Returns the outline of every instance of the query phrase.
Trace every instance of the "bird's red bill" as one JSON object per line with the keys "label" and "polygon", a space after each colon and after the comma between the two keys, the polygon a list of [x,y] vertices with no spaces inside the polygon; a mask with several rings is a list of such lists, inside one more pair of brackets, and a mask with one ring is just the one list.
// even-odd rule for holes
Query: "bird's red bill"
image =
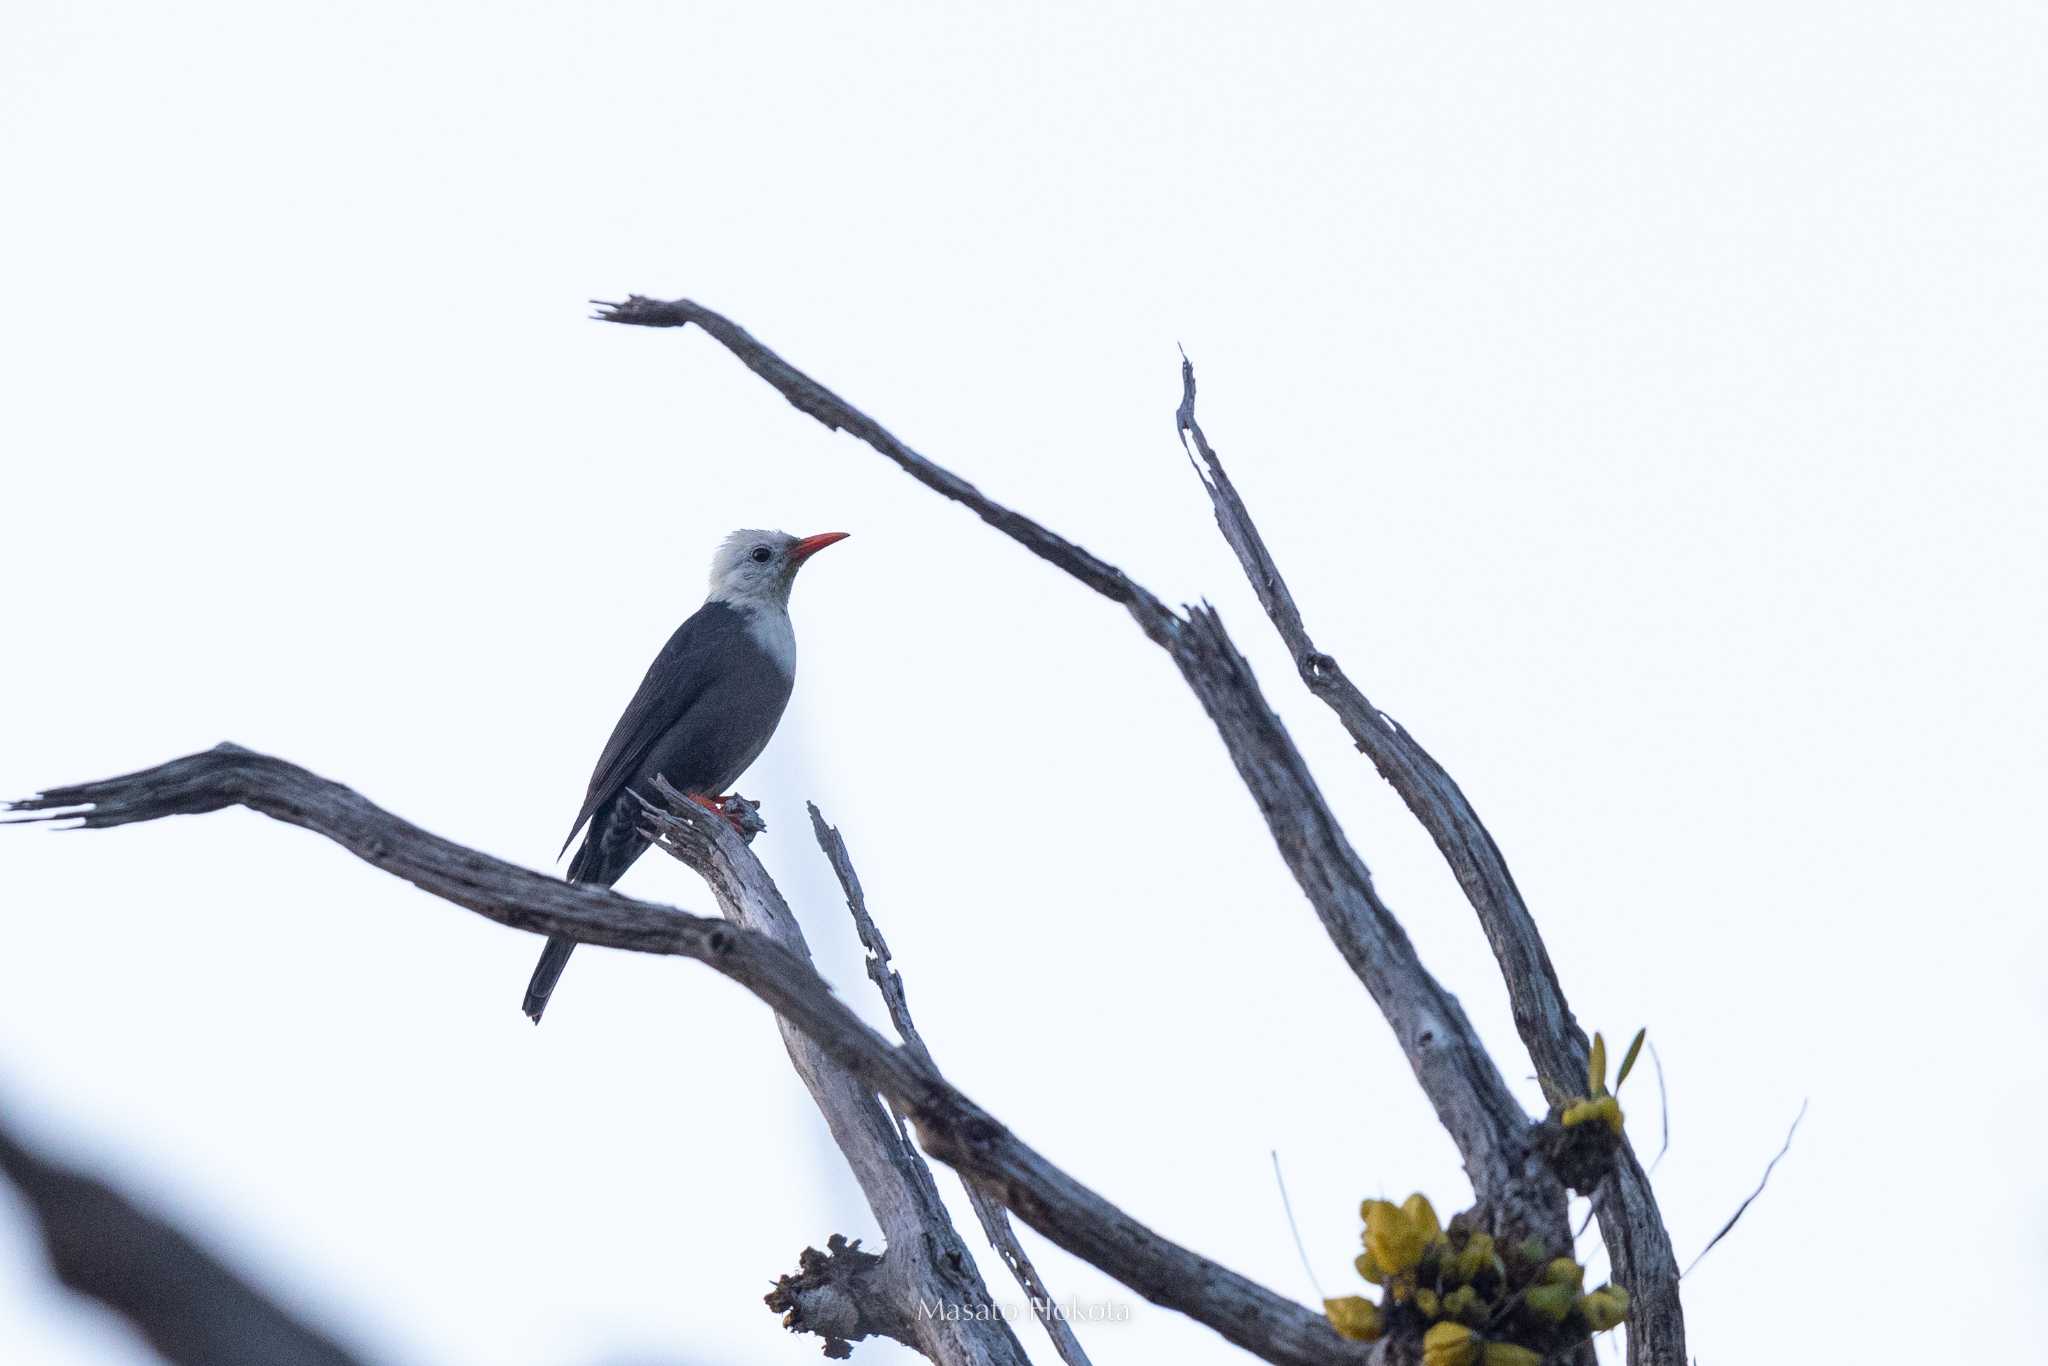
{"label": "bird's red bill", "polygon": [[789,553],[792,560],[797,563],[801,563],[815,553],[837,542],[848,538],[851,533],[839,532],[826,532],[800,539],[792,546]]}

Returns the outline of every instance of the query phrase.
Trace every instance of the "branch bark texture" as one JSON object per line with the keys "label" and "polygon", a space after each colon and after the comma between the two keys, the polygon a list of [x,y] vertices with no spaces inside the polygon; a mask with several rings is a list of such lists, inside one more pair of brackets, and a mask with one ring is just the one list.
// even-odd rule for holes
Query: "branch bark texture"
{"label": "branch bark texture", "polygon": [[[815,804],[807,805],[815,835],[837,877],[866,953],[866,971],[881,995],[903,1044],[936,1070],[936,1065],[912,1018],[900,973],[895,969],[889,947],[867,909],[864,892],[840,831],[826,823]],[[989,1242],[1007,1266],[1039,1316],[1065,1366],[1091,1366],[1085,1352],[1023,1248],[1003,1206],[973,1180],[962,1177],[964,1189]]]}
{"label": "branch bark texture", "polygon": [[[886,1250],[857,1277],[833,1278],[829,1289],[842,1298],[864,1293],[869,1302],[856,1306],[866,1322],[889,1324],[885,1330],[943,1366],[1028,1366],[1028,1358],[1006,1320],[995,1308],[973,1258],[957,1234],[924,1160],[883,1109],[874,1086],[861,1079],[785,1017],[777,1020],[793,1065],[825,1119],[884,1234]],[[726,921],[769,939],[810,965],[810,952],[798,922],[766,870],[735,826],[658,781],[667,808],[646,807],[646,823],[659,846],[698,872],[710,886]],[[815,1322],[824,1316],[814,1303],[801,1306]]]}
{"label": "branch bark texture", "polygon": [[[1154,1234],[1055,1168],[943,1080],[915,1033],[876,932],[870,966],[907,1042],[893,1046],[835,999],[811,966],[787,907],[737,835],[711,818],[648,811],[663,844],[710,878],[730,925],[528,872],[412,828],[348,790],[283,762],[226,746],[120,779],[50,792],[22,807],[45,814],[72,807],[86,826],[112,825],[239,804],[317,831],[425,890],[516,928],[628,949],[697,958],[747,987],[780,1016],[791,1053],[859,1174],[895,1251],[901,1239],[926,1239],[916,1275],[944,1278],[964,1260],[968,1278],[952,1289],[986,1296],[912,1147],[872,1098],[877,1090],[916,1126],[925,1151],[959,1169],[982,1206],[991,1200],[1154,1301],[1180,1310],[1270,1362],[1372,1361],[1386,1354],[1339,1341],[1322,1318]],[[1564,1183],[1532,1138],[1535,1131],[1453,996],[1424,967],[1215,612],[1204,605],[1175,611],[1111,565],[934,464],[721,315],[687,300],[660,302],[636,296],[599,314],[607,321],[663,328],[697,324],[802,411],[865,442],[900,468],[1127,610],[1149,639],[1166,651],[1213,723],[1290,870],[1338,949],[1380,1008],[1439,1118],[1458,1147],[1477,1197],[1474,1223],[1498,1234],[1569,1246]],[[1271,557],[1194,419],[1192,367],[1185,369],[1180,423],[1228,537],[1308,685],[1332,707],[1438,843],[1481,918],[1514,998],[1516,1022],[1552,1100],[1575,1093],[1587,1050],[1535,928],[1494,843],[1445,771],[1315,648]],[[1623,1149],[1599,1212],[1617,1272],[1637,1297],[1630,1356],[1636,1363],[1683,1363],[1683,1338],[1669,1244],[1639,1164]],[[859,898],[842,846],[836,859],[852,902]]]}
{"label": "branch bark texture", "polygon": [[784,1325],[794,1332],[813,1334],[824,1340],[823,1355],[834,1360],[851,1357],[854,1343],[873,1336],[886,1336],[913,1348],[918,1346],[910,1316],[903,1312],[898,1279],[889,1274],[884,1257],[864,1252],[856,1241],[835,1234],[829,1237],[826,1252],[807,1247],[801,1255],[797,1274],[781,1276],[764,1301],[771,1310],[784,1315]]}
{"label": "branch bark texture", "polygon": [[757,931],[524,869],[427,832],[382,809],[350,789],[277,758],[228,744],[129,775],[47,791],[9,808],[30,820],[74,820],[85,829],[106,828],[239,806],[322,835],[365,861],[438,897],[512,928],[615,948],[696,959],[744,987],[814,1042],[833,1060],[893,1101],[916,1127],[924,1151],[976,1180],[1033,1228],[1155,1303],[1179,1311],[1275,1366],[1309,1366],[1374,1360],[1369,1348],[1339,1339],[1323,1317],[1161,1236],[1049,1162],[908,1050],[891,1044],[845,1005],[804,958]]}
{"label": "branch bark texture", "polygon": [[[1183,357],[1183,394],[1175,417],[1181,439],[1210,498],[1217,522],[1309,690],[1330,707],[1354,742],[1402,799],[1435,843],[1473,907],[1500,966],[1518,1029],[1548,1100],[1555,1105],[1584,1092],[1589,1042],[1572,1014],[1545,945],[1498,846],[1453,778],[1402,725],[1372,704],[1333,657],[1317,649],[1280,569],[1195,415],[1196,385],[1193,366]],[[1682,1311],[1677,1292],[1679,1273],[1653,1191],[1626,1137],[1596,1206],[1618,1281],[1631,1290],[1630,1361],[1681,1366],[1685,1361]]]}
{"label": "branch bark texture", "polygon": [[731,320],[690,300],[662,301],[633,296],[621,304],[601,304],[603,321],[655,327],[699,326],[802,411],[828,427],[853,434],[926,486],[965,506],[1006,535],[1129,611],[1145,634],[1168,653],[1209,715],[1264,818],[1278,849],[1342,955],[1380,1007],[1438,1117],[1458,1146],[1487,1227],[1510,1236],[1537,1234],[1558,1247],[1570,1240],[1564,1188],[1529,1149],[1529,1122],[1453,995],[1426,970],[1309,774],[1307,767],[1215,613],[1204,606],[1177,613],[1118,569],[989,496],[912,449],[871,418],[776,354]]}

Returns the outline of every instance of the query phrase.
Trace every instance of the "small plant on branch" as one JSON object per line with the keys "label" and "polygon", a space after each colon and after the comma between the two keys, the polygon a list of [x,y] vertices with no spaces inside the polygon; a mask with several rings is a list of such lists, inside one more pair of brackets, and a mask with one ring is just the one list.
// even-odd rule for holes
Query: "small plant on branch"
{"label": "small plant on branch", "polygon": [[1536,1237],[1503,1244],[1461,1215],[1443,1228],[1429,1199],[1417,1192],[1399,1204],[1372,1198],[1361,1203],[1364,1251],[1354,1260],[1361,1277],[1382,1289],[1380,1299],[1349,1295],[1324,1302],[1332,1326],[1346,1339],[1372,1341],[1393,1337],[1420,1341],[1425,1366],[1537,1366],[1620,1324],[1628,1313],[1628,1292],[1612,1284],[1585,1291],[1585,1266]]}

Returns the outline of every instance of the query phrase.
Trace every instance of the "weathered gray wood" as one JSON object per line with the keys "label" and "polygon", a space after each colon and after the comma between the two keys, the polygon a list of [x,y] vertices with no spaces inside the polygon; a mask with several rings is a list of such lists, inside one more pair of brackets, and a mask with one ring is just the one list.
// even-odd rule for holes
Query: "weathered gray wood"
{"label": "weathered gray wood", "polygon": [[8,808],[31,821],[75,819],[82,828],[105,828],[240,806],[325,836],[359,858],[436,896],[511,928],[615,948],[695,959],[739,983],[819,1046],[827,1056],[893,1101],[915,1125],[924,1151],[989,1187],[1003,1204],[1051,1240],[1154,1302],[1187,1315],[1264,1360],[1287,1366],[1372,1361],[1371,1350],[1338,1338],[1323,1316],[1162,1237],[1047,1161],[910,1051],[891,1044],[842,1002],[808,962],[764,933],[528,870],[432,834],[380,808],[350,789],[277,758],[223,745],[121,777],[49,790]]}
{"label": "weathered gray wood", "polygon": [[603,321],[654,327],[697,325],[800,409],[827,427],[852,433],[927,487],[971,509],[986,522],[1130,612],[1145,634],[1168,653],[1209,715],[1264,818],[1278,849],[1338,949],[1379,1006],[1437,1115],[1457,1146],[1476,1193],[1481,1224],[1511,1236],[1536,1233],[1554,1246],[1567,1246],[1566,1191],[1528,1146],[1529,1121],[1455,999],[1422,965],[1408,937],[1373,885],[1370,873],[1325,802],[1299,753],[1212,609],[1197,606],[1177,614],[1122,571],[995,500],[912,449],[869,417],[775,353],[729,319],[691,300],[659,301],[633,295],[621,303],[599,303]]}
{"label": "weathered gray wood", "polygon": [[[1378,1360],[1388,1354],[1340,1342],[1318,1316],[1152,1234],[1047,1163],[945,1082],[922,1051],[893,1047],[834,1000],[808,964],[772,937],[526,873],[408,827],[345,790],[275,760],[224,749],[122,779],[48,794],[31,808],[73,801],[97,802],[86,824],[113,824],[237,802],[321,832],[425,888],[509,925],[613,946],[699,958],[749,988],[830,1059],[888,1097],[917,1127],[925,1148],[1062,1245],[1158,1302],[1181,1310],[1269,1361]],[[848,430],[918,479],[1129,611],[1150,640],[1168,652],[1211,719],[1290,869],[1340,952],[1380,1007],[1433,1107],[1461,1153],[1479,1201],[1471,1217],[1500,1234],[1536,1233],[1555,1246],[1568,1245],[1563,1182],[1531,1140],[1534,1131],[1452,995],[1424,968],[1215,613],[1203,606],[1176,613],[1117,569],[933,464],[723,317],[688,301],[659,302],[636,297],[599,315],[611,321],[653,326],[698,324],[799,408],[831,428]],[[347,800],[424,842],[427,862],[396,858],[387,827],[365,842],[326,803],[317,811],[280,798],[285,789]],[[1650,1203],[1647,1222],[1601,1214],[1617,1268],[1669,1260],[1669,1243]],[[1565,1024],[1571,1021],[1538,938],[1506,945],[1537,960],[1502,962],[1512,990],[1532,970],[1532,1002],[1551,991]],[[1646,1344],[1683,1342],[1674,1295],[1666,1308],[1633,1327]],[[229,790],[208,790],[192,767],[225,754],[239,768]],[[1647,1182],[1626,1149],[1608,1185],[1647,1194]],[[1439,801],[1464,803],[1447,776],[1415,745],[1416,774],[1440,776]],[[1491,841],[1473,816],[1466,853],[1481,873]],[[1559,1059],[1538,1057],[1548,1091],[1558,1095]],[[1328,658],[1312,651],[1297,658],[1321,672]],[[1372,710],[1373,724],[1406,738],[1386,717]]]}
{"label": "weathered gray wood", "polygon": [[[864,892],[840,831],[826,823],[815,804],[807,804],[814,834],[834,871],[867,954],[866,970],[882,997],[903,1044],[936,1070],[936,1065],[911,1016],[903,983],[887,944],[867,908]],[[1018,1239],[1005,1208],[983,1188],[964,1176],[961,1181],[985,1234],[1033,1306],[1066,1366],[1090,1366],[1086,1353]]]}
{"label": "weathered gray wood", "polygon": [[[875,1087],[855,1075],[788,1019],[777,1018],[793,1067],[813,1097],[883,1232],[886,1249],[868,1275],[832,1288],[846,1296],[855,1283],[870,1294],[857,1308],[865,1322],[906,1342],[942,1366],[1029,1366],[1026,1354],[989,1295],[974,1260],[957,1233],[923,1159],[882,1109]],[[727,921],[774,941],[809,965],[810,951],[797,920],[743,835],[725,816],[713,814],[658,780],[667,809],[647,806],[645,824],[659,847],[697,871],[711,888]],[[823,1319],[823,1306],[806,1303],[799,1318]],[[842,1326],[837,1336],[856,1337]]]}
{"label": "weathered gray wood", "polygon": [[[1212,502],[1217,522],[1309,690],[1329,706],[1354,741],[1429,833],[1476,912],[1502,972],[1516,1024],[1547,1097],[1554,1103],[1584,1094],[1589,1044],[1570,1009],[1546,947],[1497,845],[1456,782],[1404,727],[1371,703],[1334,658],[1318,650],[1265,540],[1195,417],[1196,384],[1192,363],[1182,357],[1183,394],[1175,419],[1188,455]],[[1686,1360],[1677,1266],[1654,1194],[1631,1148],[1624,1145],[1596,1203],[1617,1281],[1631,1290],[1630,1361],[1638,1366],[1683,1366]]]}
{"label": "weathered gray wood", "polygon": [[901,1301],[902,1281],[885,1266],[885,1258],[862,1250],[857,1241],[835,1234],[828,1238],[825,1252],[807,1246],[801,1255],[797,1274],[781,1276],[764,1301],[771,1311],[783,1314],[786,1328],[823,1338],[823,1355],[835,1359],[852,1356],[853,1344],[873,1336],[886,1336],[913,1348],[918,1345],[912,1318]]}

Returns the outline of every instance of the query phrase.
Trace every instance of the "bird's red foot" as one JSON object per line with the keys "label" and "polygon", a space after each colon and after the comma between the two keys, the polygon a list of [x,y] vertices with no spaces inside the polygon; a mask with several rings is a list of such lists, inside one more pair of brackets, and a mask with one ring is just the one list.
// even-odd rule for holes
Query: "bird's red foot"
{"label": "bird's red foot", "polygon": [[762,828],[755,804],[734,795],[712,796],[692,793],[687,795],[692,802],[715,814],[722,816],[743,836],[751,835]]}

